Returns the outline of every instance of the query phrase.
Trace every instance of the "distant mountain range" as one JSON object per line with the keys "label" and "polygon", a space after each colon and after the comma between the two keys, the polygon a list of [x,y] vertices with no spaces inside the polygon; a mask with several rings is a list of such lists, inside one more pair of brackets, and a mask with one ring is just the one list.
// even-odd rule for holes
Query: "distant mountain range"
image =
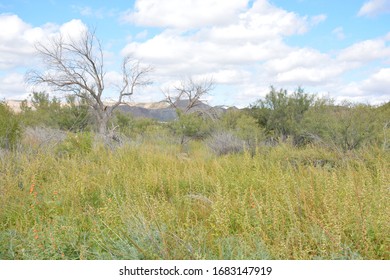
{"label": "distant mountain range", "polygon": [[[150,118],[155,119],[161,121],[169,121],[174,120],[177,116],[176,112],[176,108],[164,101],[159,102],[143,103],[135,103],[133,102],[119,105],[117,109],[118,110],[124,113],[128,113],[132,114],[136,118]],[[239,110],[235,107],[217,106],[210,106],[207,104],[202,102],[198,102],[196,106],[189,111],[191,112],[200,111],[205,112],[214,116],[218,116],[227,110]],[[20,108],[21,100],[7,100],[7,105],[16,112],[20,112]],[[188,100],[181,100],[174,104],[177,108],[182,109],[186,108],[188,104]],[[106,102],[107,107],[108,106],[112,105],[112,102]]]}
{"label": "distant mountain range", "polygon": [[[129,105],[123,104],[118,107],[118,110],[125,113],[131,113],[134,117],[139,118],[150,118],[155,119],[161,121],[169,121],[173,120],[177,117],[176,108],[184,109],[188,106],[188,100],[182,100],[175,103],[176,109],[175,107],[163,101],[155,103],[133,104]],[[203,112],[207,114],[215,116],[219,116],[227,110],[239,110],[235,107],[217,106],[210,106],[202,102],[198,102],[196,106],[192,108],[189,112],[197,112],[195,111]]]}

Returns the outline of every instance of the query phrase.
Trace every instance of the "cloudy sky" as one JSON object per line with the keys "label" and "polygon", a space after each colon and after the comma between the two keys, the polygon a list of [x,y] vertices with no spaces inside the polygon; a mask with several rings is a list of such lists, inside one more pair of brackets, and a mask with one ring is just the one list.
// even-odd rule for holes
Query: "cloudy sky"
{"label": "cloudy sky", "polygon": [[[97,35],[102,42],[104,48],[107,83],[114,83],[118,78],[119,65],[124,56],[130,55],[154,67],[153,85],[136,93],[132,100],[139,102],[158,101],[164,98],[160,90],[170,86],[187,77],[198,79],[212,76],[217,86],[208,99],[210,104],[247,106],[265,95],[271,86],[293,90],[301,86],[308,92],[325,95],[339,101],[345,100],[375,104],[380,104],[390,100],[390,0],[348,0],[344,1],[316,0],[137,0],[121,1],[83,0],[72,1],[49,0],[0,0],[0,99],[19,99],[27,97],[32,88],[24,84],[25,70],[40,66],[34,54],[34,44],[48,36],[60,32],[76,36],[86,26],[95,27]],[[115,90],[108,88],[106,98],[115,97]]]}

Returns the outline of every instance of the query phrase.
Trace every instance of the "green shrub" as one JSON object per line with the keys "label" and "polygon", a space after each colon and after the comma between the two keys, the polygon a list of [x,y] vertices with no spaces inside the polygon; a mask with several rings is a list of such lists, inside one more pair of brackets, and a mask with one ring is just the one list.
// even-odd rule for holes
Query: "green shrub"
{"label": "green shrub", "polygon": [[298,88],[294,93],[288,95],[287,90],[281,89],[277,92],[274,87],[271,87],[271,91],[267,94],[265,98],[258,100],[255,104],[251,106],[251,111],[252,115],[257,121],[260,126],[264,128],[268,136],[279,138],[282,140],[286,140],[290,136],[296,136],[299,131],[299,127],[305,112],[314,104],[314,96],[306,93],[302,88]]}
{"label": "green shrub", "polygon": [[382,134],[382,123],[372,106],[366,105],[345,104],[342,106],[337,106],[330,103],[323,103],[312,107],[306,114],[302,122],[302,130],[306,135],[310,135],[312,138],[319,137],[325,144],[336,147],[345,151],[356,149],[366,145],[378,144]]}
{"label": "green shrub", "polygon": [[21,105],[21,109],[22,111],[21,116],[25,125],[30,126],[45,126],[58,129],[75,132],[89,130],[92,124],[92,119],[87,104],[80,99],[76,99],[76,97],[72,95],[67,96],[65,104],[61,104],[61,102],[58,98],[54,97],[50,99],[49,95],[43,92],[34,92],[32,95],[30,101],[33,107],[29,107],[27,100],[24,100]]}
{"label": "green shrub", "polygon": [[0,102],[0,147],[7,149],[13,149],[21,138],[22,130],[19,118],[8,106],[5,102]]}
{"label": "green shrub", "polygon": [[58,146],[56,151],[58,156],[59,155],[64,155],[71,156],[79,154],[83,155],[88,153],[92,150],[93,146],[93,137],[91,133],[89,132],[83,132],[81,133],[69,133],[66,139]]}
{"label": "green shrub", "polygon": [[186,143],[190,139],[202,139],[209,135],[212,128],[211,121],[207,119],[203,116],[198,114],[197,112],[191,113],[184,113],[178,110],[177,112],[178,116],[176,120],[171,123],[171,128],[174,134],[180,137],[180,143],[182,144]]}

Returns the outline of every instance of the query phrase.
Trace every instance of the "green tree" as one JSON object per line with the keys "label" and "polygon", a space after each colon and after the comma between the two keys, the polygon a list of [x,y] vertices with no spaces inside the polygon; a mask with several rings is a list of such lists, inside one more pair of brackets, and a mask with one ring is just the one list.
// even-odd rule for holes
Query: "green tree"
{"label": "green tree", "polygon": [[258,100],[255,104],[250,107],[253,117],[256,119],[260,126],[264,127],[266,134],[269,136],[281,139],[282,141],[286,140],[289,136],[297,136],[299,132],[299,126],[303,118],[304,114],[314,102],[314,96],[306,93],[300,87],[290,95],[288,94],[287,90],[281,89],[278,91],[272,86],[270,92],[262,99]]}

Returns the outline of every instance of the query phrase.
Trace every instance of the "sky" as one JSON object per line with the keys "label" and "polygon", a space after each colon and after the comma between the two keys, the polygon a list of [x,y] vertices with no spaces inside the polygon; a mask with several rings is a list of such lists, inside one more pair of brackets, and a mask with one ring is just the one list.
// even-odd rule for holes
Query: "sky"
{"label": "sky", "polygon": [[135,102],[156,102],[164,99],[163,90],[174,87],[182,80],[190,78],[197,80],[212,78],[216,87],[205,99],[210,105],[247,106],[266,95],[272,86],[293,91],[301,86],[306,92],[333,99],[337,102],[348,101],[377,105],[390,101],[390,0],[197,0],[142,0],[120,1],[82,0],[73,1],[49,0],[0,0],[0,99],[25,99],[35,88],[25,83],[25,72],[30,69],[39,69],[42,65],[35,52],[35,44],[54,34],[65,34],[76,37],[84,28],[96,28],[96,34],[103,46],[107,88],[104,99],[113,99],[117,96],[114,85],[121,80],[120,67],[122,59],[129,55],[154,69],[150,76],[154,84],[136,91],[131,100]]}

